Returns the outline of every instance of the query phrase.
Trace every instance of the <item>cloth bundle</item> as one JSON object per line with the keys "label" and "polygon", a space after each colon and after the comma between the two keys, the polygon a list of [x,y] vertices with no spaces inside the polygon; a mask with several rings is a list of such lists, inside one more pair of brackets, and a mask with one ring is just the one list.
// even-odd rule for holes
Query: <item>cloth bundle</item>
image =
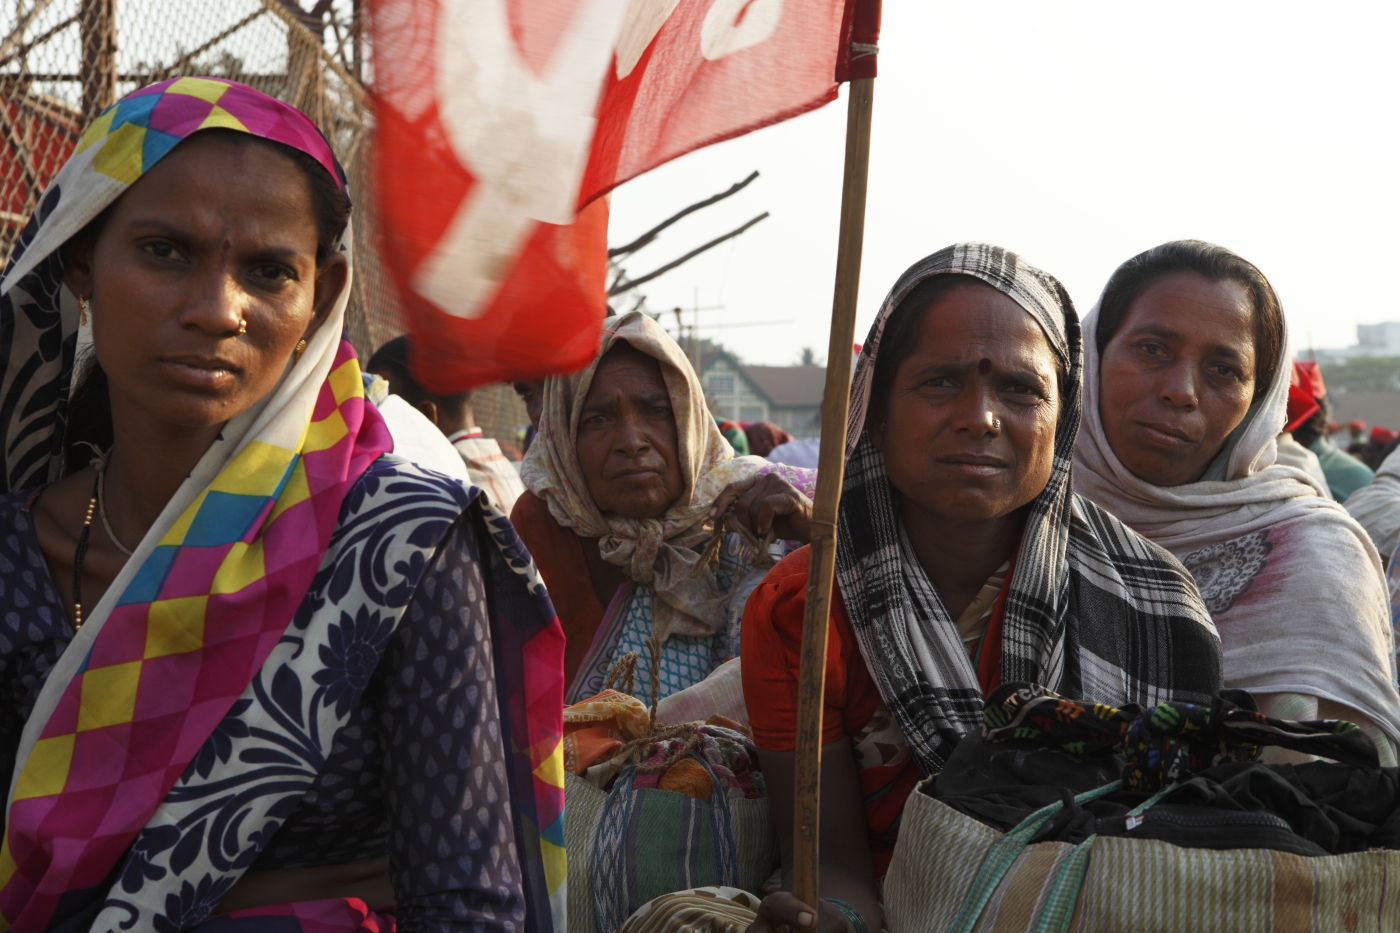
{"label": "cloth bundle", "polygon": [[660,895],[714,884],[755,891],[777,864],[776,847],[763,780],[751,739],[736,723],[714,715],[708,721],[656,728],[644,703],[624,693],[609,689],[565,709],[566,837],[570,860],[568,919],[570,933],[615,930],[641,905]]}
{"label": "cloth bundle", "polygon": [[653,730],[652,717],[641,700],[610,688],[565,709],[564,761],[566,770],[607,792],[623,768],[632,765],[638,772],[633,786],[676,791],[701,800],[709,800],[718,783],[725,793],[751,799],[763,797],[765,790],[751,740],[741,725],[718,714],[704,721]]}

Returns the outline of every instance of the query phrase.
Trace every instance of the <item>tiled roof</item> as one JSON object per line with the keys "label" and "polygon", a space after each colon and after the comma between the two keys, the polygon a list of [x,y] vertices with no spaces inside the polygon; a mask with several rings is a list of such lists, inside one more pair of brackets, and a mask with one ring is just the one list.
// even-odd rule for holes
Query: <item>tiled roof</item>
{"label": "tiled roof", "polygon": [[821,405],[825,378],[825,368],[821,366],[764,366],[750,365],[744,367],[751,380],[768,396],[772,404],[782,407],[816,407]]}

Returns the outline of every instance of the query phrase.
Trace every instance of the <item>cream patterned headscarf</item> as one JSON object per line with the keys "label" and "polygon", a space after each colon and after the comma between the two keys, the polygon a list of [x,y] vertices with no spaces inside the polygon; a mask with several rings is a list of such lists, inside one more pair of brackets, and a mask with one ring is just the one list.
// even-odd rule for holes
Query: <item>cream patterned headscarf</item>
{"label": "cream patterned headscarf", "polygon": [[[581,372],[547,380],[539,432],[524,461],[521,477],[529,490],[547,502],[554,521],[585,538],[598,538],[602,559],[623,569],[635,582],[652,585],[657,596],[654,629],[663,640],[671,635],[710,635],[721,625],[723,605],[711,574],[703,571],[701,555],[694,549],[713,534],[705,525],[711,505],[727,485],[760,473],[771,464],[759,457],[736,457],[708,410],[700,380],[681,349],[656,321],[639,311],[606,319],[599,353]],[[675,415],[683,492],[667,511],[657,519],[630,519],[600,514],[588,489],[577,456],[576,439],[582,407],[601,359],[620,342],[658,360]]]}

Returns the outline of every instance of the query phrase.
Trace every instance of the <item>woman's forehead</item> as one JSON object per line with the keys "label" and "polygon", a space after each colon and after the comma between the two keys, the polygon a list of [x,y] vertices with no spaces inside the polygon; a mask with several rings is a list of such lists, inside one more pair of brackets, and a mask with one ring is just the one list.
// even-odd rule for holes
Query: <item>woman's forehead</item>
{"label": "woman's forehead", "polygon": [[241,142],[231,134],[200,134],[185,141],[134,184],[112,205],[113,217],[136,223],[149,221],[194,234],[205,228],[257,228],[276,239],[292,233],[315,235],[314,207],[309,182],[300,167],[289,157],[267,146]]}
{"label": "woman's forehead", "polygon": [[660,361],[627,343],[620,341],[608,349],[600,359],[589,385],[587,398],[591,398],[603,392],[624,387],[633,392],[641,391],[666,390],[665,382]]}
{"label": "woman's forehead", "polygon": [[958,286],[917,312],[921,316],[914,335],[913,354],[976,363],[987,358],[992,365],[1003,360],[1027,361],[1042,356],[1053,365],[1058,358],[1039,321],[1014,299],[989,285],[976,282]]}

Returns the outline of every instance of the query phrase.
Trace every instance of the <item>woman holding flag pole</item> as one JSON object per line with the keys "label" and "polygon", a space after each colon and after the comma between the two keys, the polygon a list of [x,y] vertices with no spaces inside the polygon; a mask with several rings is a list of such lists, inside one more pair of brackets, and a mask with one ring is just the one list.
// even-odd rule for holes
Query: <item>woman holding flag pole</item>
{"label": "woman holding flag pole", "polygon": [[[983,697],[1002,682],[1028,681],[1095,702],[1151,704],[1169,698],[1203,702],[1220,688],[1219,640],[1189,573],[1173,558],[1070,490],[1070,460],[1079,421],[1081,354],[1077,318],[1060,283],[1008,251],[982,244],[957,244],[914,264],[892,288],[865,342],[852,390],[834,564],[837,584],[826,628],[831,647],[824,664],[826,687],[818,719],[822,758],[820,901],[784,892],[765,898],[754,931],[782,923],[825,930],[877,929],[881,919],[876,890],[892,851],[904,798],[919,779],[936,775],[961,736],[980,727]],[[793,750],[804,712],[793,699],[806,646],[803,628],[816,549],[796,551],[770,573],[748,601],[742,637],[745,695],[775,814],[782,815],[784,798],[799,799],[807,762]],[[797,862],[798,850],[784,853],[788,878]]]}

